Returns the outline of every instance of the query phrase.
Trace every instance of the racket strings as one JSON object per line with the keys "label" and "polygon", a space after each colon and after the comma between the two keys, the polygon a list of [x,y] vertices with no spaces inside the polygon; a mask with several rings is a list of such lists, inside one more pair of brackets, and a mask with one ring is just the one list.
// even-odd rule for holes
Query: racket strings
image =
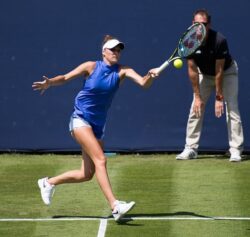
{"label": "racket strings", "polygon": [[180,57],[187,57],[193,53],[199,48],[203,41],[205,37],[206,33],[205,27],[201,24],[196,24],[192,26],[191,26],[189,30],[185,33],[183,37],[180,41],[178,47],[178,53]]}

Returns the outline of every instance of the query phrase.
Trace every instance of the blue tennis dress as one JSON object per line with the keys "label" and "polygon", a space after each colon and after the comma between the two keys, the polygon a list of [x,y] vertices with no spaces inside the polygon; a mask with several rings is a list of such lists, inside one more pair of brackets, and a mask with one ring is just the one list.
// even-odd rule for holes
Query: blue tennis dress
{"label": "blue tennis dress", "polygon": [[73,116],[77,116],[82,118],[88,122],[91,126],[96,137],[99,139],[103,136],[107,115],[107,113],[111,105],[113,99],[116,92],[119,87],[120,78],[118,73],[119,65],[117,64],[111,66],[107,65],[104,61],[96,61],[96,66],[92,74],[86,79],[84,84],[80,92],[76,95]]}

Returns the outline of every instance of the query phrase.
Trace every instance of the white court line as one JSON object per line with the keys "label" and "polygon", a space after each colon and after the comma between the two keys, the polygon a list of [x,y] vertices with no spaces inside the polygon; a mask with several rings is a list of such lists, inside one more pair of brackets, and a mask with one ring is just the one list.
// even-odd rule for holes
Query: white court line
{"label": "white court line", "polygon": [[6,218],[0,219],[0,222],[23,222],[21,221],[28,222],[35,222],[52,221],[93,221],[97,220],[99,221],[103,218],[82,218],[84,217],[75,218],[71,217],[73,218]]}
{"label": "white court line", "polygon": [[129,218],[124,218],[122,219],[133,220],[250,220],[250,217],[133,217]]}
{"label": "white court line", "polygon": [[[75,218],[71,217],[73,218],[0,218],[0,222],[33,222],[52,221],[97,221],[95,220],[102,221],[103,219],[103,226],[104,224],[104,219],[107,223],[108,220],[114,220],[112,217],[108,218],[109,217],[105,218],[102,217],[98,218],[92,217],[94,218],[88,217],[83,217]],[[243,220],[250,221],[250,217],[201,217],[164,217],[146,216],[144,217],[126,217],[122,219],[125,220]]]}
{"label": "white court line", "polygon": [[101,219],[100,223],[97,237],[105,237],[105,234],[107,226],[107,221],[109,220],[105,219]]}

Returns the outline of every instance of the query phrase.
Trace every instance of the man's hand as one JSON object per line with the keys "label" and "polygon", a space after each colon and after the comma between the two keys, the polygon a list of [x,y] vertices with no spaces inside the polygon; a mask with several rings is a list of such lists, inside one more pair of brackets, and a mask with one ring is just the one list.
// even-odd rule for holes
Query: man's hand
{"label": "man's hand", "polygon": [[196,97],[194,101],[193,108],[194,114],[195,112],[196,117],[200,117],[201,115],[201,111],[203,110],[204,104],[204,103],[200,97]]}
{"label": "man's hand", "polygon": [[218,119],[219,118],[224,114],[224,101],[222,100],[218,101],[220,100],[216,100],[215,103],[215,115]]}

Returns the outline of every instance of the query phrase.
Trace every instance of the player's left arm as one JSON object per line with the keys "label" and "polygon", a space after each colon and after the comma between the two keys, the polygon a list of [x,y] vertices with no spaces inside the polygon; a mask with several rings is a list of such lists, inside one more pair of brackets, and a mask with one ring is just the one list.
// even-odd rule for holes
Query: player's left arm
{"label": "player's left arm", "polygon": [[144,88],[149,88],[152,84],[155,78],[158,76],[157,69],[152,69],[144,76],[139,75],[135,70],[129,67],[123,66],[120,71],[120,75],[121,79],[128,78],[135,82],[137,84],[143,87]]}

